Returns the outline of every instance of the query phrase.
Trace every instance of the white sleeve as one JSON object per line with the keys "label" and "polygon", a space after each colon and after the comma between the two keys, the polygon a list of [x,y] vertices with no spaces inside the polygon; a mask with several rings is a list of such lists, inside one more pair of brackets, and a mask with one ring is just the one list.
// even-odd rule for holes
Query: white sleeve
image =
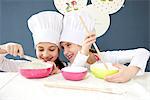
{"label": "white sleeve", "polygon": [[87,60],[89,56],[87,56],[83,54],[82,54],[79,52],[78,52],[75,58],[73,64],[72,62],[72,66],[81,66],[86,67]]}
{"label": "white sleeve", "polygon": [[0,60],[1,58],[0,63],[0,70],[3,71],[17,72],[19,67],[22,67],[23,64],[28,62],[29,61],[18,60],[14,60],[5,58],[5,55],[0,55]]}
{"label": "white sleeve", "polygon": [[142,75],[144,73],[147,63],[148,60],[150,56],[150,52],[147,50],[143,48],[137,48],[139,49],[128,50],[116,51],[112,51],[102,52],[102,56],[104,61],[106,62],[117,63],[124,64],[129,63],[129,66],[136,66],[140,68],[141,69],[138,73],[137,75]]}

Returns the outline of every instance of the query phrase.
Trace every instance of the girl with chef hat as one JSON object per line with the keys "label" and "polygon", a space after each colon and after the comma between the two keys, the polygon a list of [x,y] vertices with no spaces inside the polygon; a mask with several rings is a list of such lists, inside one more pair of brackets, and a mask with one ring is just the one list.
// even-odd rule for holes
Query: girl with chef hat
{"label": "girl with chef hat", "polygon": [[[101,60],[100,56],[99,55],[95,53],[90,49],[92,44],[93,43],[97,40],[96,39],[94,28],[94,21],[84,12],[73,12],[69,13],[64,16],[63,25],[63,29],[60,40],[60,44],[62,48],[63,50],[64,48],[64,55],[72,64],[73,65],[79,66],[88,67],[92,64],[96,62],[97,58]],[[113,65],[119,69],[119,72],[116,74],[109,76],[105,77],[106,82],[107,81],[114,82],[124,82],[128,81],[136,75],[141,75],[144,73],[148,59],[149,59],[150,53],[149,51],[143,48],[137,48],[139,49],[127,50],[113,51],[101,52],[102,58],[103,56],[103,61],[106,62],[112,63]],[[85,29],[85,28],[81,22],[81,20],[80,18],[81,16],[86,25],[89,32],[88,34]],[[123,65],[127,63],[129,63],[129,65],[127,66]]]}
{"label": "girl with chef hat", "polygon": [[[64,64],[60,61],[58,55],[59,57],[59,44],[60,34],[62,30],[62,24],[63,16],[60,14],[56,12],[50,11],[44,11],[39,13],[38,13],[32,16],[28,19],[28,25],[29,29],[32,33],[34,44],[36,50],[36,54],[37,58],[42,60],[45,62],[55,62],[56,66],[54,71],[52,72],[55,73],[59,72],[60,71],[58,70],[64,67]],[[6,52],[15,56],[17,55],[22,56],[23,56],[23,49],[21,45],[16,43],[8,43],[0,47],[3,48],[3,52],[1,48],[1,53],[4,52],[2,53]],[[1,65],[3,62],[3,66],[0,67],[1,68],[0,70],[9,71],[16,71],[18,70],[18,66],[20,66],[21,62],[15,61],[11,61],[8,59],[3,59],[5,58],[1,56],[0,61]],[[13,63],[13,68],[9,68],[11,65],[12,67],[11,63],[12,65]],[[24,64],[24,61],[23,62]]]}

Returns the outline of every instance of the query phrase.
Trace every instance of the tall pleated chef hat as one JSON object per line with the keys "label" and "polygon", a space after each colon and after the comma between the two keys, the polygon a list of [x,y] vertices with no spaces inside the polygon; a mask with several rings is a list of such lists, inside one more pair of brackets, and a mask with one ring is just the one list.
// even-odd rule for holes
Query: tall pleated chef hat
{"label": "tall pleated chef hat", "polygon": [[95,23],[93,19],[91,19],[87,13],[81,11],[79,12],[72,12],[68,13],[64,16],[63,23],[63,28],[62,33],[60,38],[60,42],[69,42],[80,45],[81,46],[83,41],[85,38],[87,32],[86,31],[82,23],[81,24],[80,16],[81,16],[89,32],[95,32],[94,26],[95,24],[93,23]]}
{"label": "tall pleated chef hat", "polygon": [[48,42],[56,44],[58,46],[59,46],[59,42],[60,36],[62,29],[62,27],[63,15],[60,14],[56,12],[52,11],[42,11],[44,12],[40,12],[32,16],[28,19],[28,26],[29,28],[32,33],[33,38],[34,42],[34,46],[36,46],[38,43],[43,42]]}

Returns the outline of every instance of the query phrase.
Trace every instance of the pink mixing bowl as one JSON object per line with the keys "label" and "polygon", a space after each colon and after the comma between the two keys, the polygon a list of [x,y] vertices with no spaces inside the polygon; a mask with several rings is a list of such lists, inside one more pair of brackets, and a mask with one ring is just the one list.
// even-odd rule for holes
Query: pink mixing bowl
{"label": "pink mixing bowl", "polygon": [[63,77],[67,80],[77,81],[82,80],[84,79],[87,73],[87,68],[75,66],[71,67],[66,67],[61,70]]}
{"label": "pink mixing bowl", "polygon": [[52,64],[44,63],[38,63],[36,62],[32,63],[34,62],[30,62],[26,64],[25,63],[24,67],[20,68],[20,70],[19,70],[21,75],[27,78],[41,78],[49,76],[52,70],[53,66]]}

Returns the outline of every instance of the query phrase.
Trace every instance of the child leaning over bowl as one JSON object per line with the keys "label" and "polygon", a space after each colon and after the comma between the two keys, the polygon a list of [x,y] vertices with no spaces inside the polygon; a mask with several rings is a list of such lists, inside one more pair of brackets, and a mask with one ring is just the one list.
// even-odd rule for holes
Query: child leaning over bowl
{"label": "child leaning over bowl", "polygon": [[[50,11],[45,11],[36,14],[32,16],[28,19],[28,26],[32,34],[36,51],[36,55],[38,59],[42,60],[45,62],[55,62],[56,66],[52,72],[52,74],[60,72],[60,69],[64,67],[64,64],[60,61],[58,57],[59,55],[59,41],[60,35],[62,28],[62,24],[63,16],[60,14],[56,12]],[[18,56],[23,56],[24,54],[23,49],[21,45],[16,43],[7,43],[0,46],[0,70],[5,71],[18,71],[18,68],[23,64],[28,62],[29,61],[16,60],[12,60],[5,58],[6,53],[7,54],[10,54],[15,56],[20,55]]]}
{"label": "child leaning over bowl", "polygon": [[[88,67],[92,64],[96,62],[96,58],[99,57],[99,59],[102,59],[98,55],[90,50],[92,43],[94,43],[96,41],[96,37],[94,31],[94,24],[93,22],[88,15],[83,12],[82,13],[72,12],[73,13],[69,13],[64,16],[63,25],[63,29],[60,40],[60,44],[62,48],[64,51],[64,55],[72,64],[73,65],[80,66],[84,66]],[[150,55],[150,52],[147,50],[143,48],[139,48],[137,49],[129,50],[111,51],[101,52],[104,62],[108,62],[114,64],[112,65],[116,67],[120,70],[119,71],[118,73],[104,78],[106,81],[113,82],[126,82],[133,78],[134,76],[139,75],[143,75],[148,60]],[[92,33],[87,33],[80,20],[79,16],[81,16],[86,25],[89,32],[91,32]],[[129,65],[127,66],[123,65],[127,63],[129,63]],[[85,35],[86,32],[87,34]]]}

